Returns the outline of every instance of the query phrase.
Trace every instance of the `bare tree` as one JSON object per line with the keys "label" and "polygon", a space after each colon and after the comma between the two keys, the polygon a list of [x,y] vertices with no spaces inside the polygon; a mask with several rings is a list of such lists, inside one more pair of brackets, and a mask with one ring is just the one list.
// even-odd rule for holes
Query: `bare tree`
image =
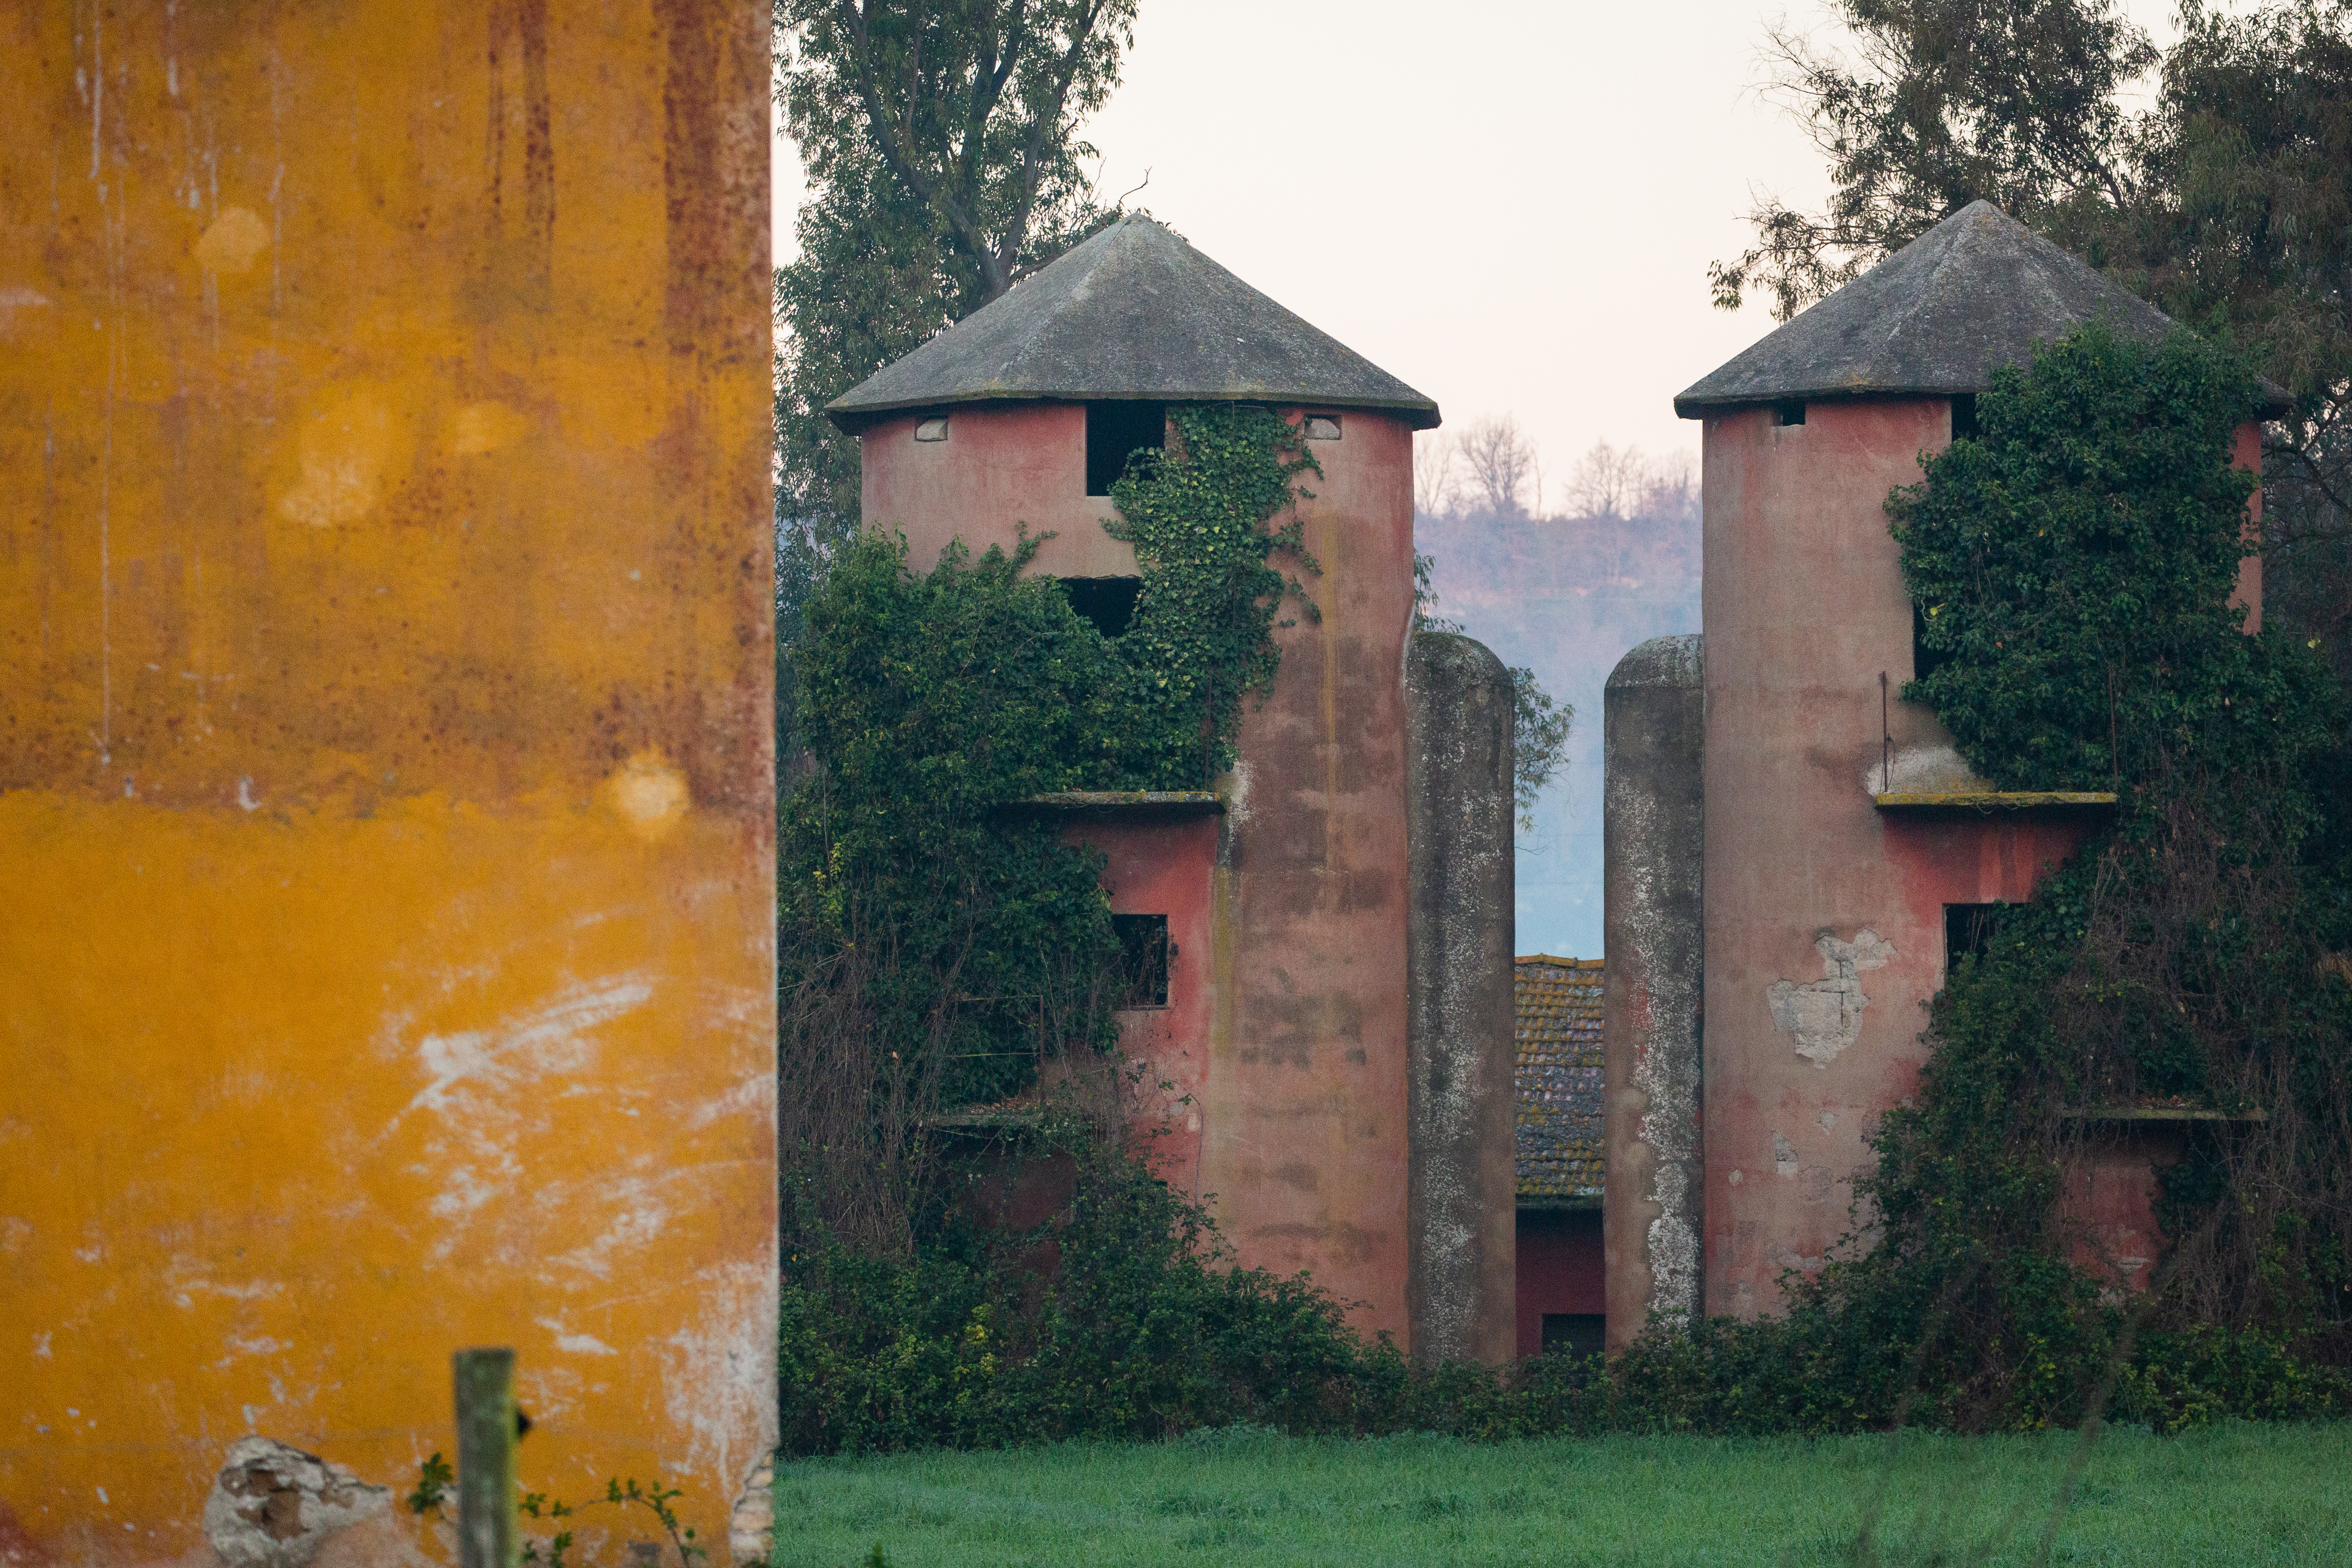
{"label": "bare tree", "polygon": [[1570,495],[1577,515],[1600,518],[1622,518],[1631,514],[1642,492],[1646,477],[1646,461],[1637,447],[1614,447],[1606,441],[1597,441],[1577,462],[1570,481]]}
{"label": "bare tree", "polygon": [[1639,516],[1677,521],[1695,521],[1699,512],[1700,490],[1696,463],[1690,452],[1676,452],[1646,464],[1635,512]]}
{"label": "bare tree", "polygon": [[1511,415],[1485,416],[1472,423],[1458,439],[1459,452],[1487,510],[1499,517],[1526,516],[1522,494],[1535,471],[1536,455],[1533,442],[1518,429]]}
{"label": "bare tree", "polygon": [[1414,509],[1417,518],[1444,518],[1453,511],[1459,500],[1460,479],[1454,437],[1433,431],[1416,434],[1413,446]]}

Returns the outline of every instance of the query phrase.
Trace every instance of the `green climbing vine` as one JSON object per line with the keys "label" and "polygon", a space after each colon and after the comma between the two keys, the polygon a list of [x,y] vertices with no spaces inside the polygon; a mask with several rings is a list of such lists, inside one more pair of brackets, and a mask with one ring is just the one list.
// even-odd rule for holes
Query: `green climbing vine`
{"label": "green climbing vine", "polygon": [[[2116,817],[2025,903],[2004,911],[1984,953],[1958,963],[1929,1014],[1930,1057],[1915,1103],[1886,1114],[1863,1197],[1876,1230],[1804,1288],[1803,1301],[1874,1377],[1931,1417],[1959,1425],[2032,1425],[2078,1415],[2126,1363],[2155,1377],[2149,1347],[2221,1331],[2336,1363],[2352,1352],[2352,838],[2345,696],[2310,648],[2275,632],[2247,636],[2236,587],[2252,478],[2230,466],[2235,432],[2255,411],[2257,386],[2224,353],[2184,332],[2151,348],[2093,329],[2038,351],[2031,366],[2001,372],[1978,403],[1979,432],[1924,460],[1924,479],[1888,500],[1928,668],[1904,694],[1932,705],[1975,771],[2004,789],[2116,790]],[[2169,1250],[2127,1312],[2063,1216],[2063,1173],[2109,1109],[2200,1107],[2185,1158],[2163,1173]]]}
{"label": "green climbing vine", "polygon": [[1090,1064],[1112,1043],[1123,958],[1097,879],[1099,860],[1020,803],[1053,790],[1200,789],[1229,763],[1245,698],[1272,679],[1279,658],[1274,632],[1286,602],[1313,609],[1296,572],[1314,572],[1292,503],[1299,476],[1317,471],[1293,427],[1268,408],[1213,405],[1172,409],[1170,449],[1139,453],[1113,488],[1111,531],[1134,545],[1142,572],[1136,609],[1124,636],[1108,637],[1076,613],[1055,579],[1023,576],[1041,541],[1022,537],[1013,550],[950,548],[929,571],[913,571],[902,539],[869,531],[845,549],[806,610],[806,632],[793,654],[804,758],[779,804],[780,934],[788,1205],[815,1229],[870,1251],[905,1253],[932,1196],[937,1143],[921,1131],[941,1108],[995,1102],[1029,1086],[1043,1061]]}

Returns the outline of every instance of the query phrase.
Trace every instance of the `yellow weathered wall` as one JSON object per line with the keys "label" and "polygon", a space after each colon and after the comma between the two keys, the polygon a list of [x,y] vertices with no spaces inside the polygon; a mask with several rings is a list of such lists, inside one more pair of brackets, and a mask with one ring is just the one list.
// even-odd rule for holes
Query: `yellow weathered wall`
{"label": "yellow weathered wall", "polygon": [[227,1445],[249,1432],[284,1438],[405,1491],[425,1453],[450,1450],[448,1353],[467,1343],[520,1351],[525,1485],[581,1498],[612,1474],[679,1484],[706,1541],[773,1426],[772,894],[764,11],[711,0],[183,5],[11,6],[0,27],[0,1559],[145,1562],[203,1552],[200,1511]]}

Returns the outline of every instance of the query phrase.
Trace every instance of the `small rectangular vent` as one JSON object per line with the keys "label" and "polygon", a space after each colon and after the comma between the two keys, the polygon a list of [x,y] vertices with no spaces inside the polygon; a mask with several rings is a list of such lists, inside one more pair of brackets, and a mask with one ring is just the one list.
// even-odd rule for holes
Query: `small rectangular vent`
{"label": "small rectangular vent", "polygon": [[1774,405],[1772,422],[1779,426],[1803,426],[1807,421],[1807,404],[1802,400],[1783,400]]}

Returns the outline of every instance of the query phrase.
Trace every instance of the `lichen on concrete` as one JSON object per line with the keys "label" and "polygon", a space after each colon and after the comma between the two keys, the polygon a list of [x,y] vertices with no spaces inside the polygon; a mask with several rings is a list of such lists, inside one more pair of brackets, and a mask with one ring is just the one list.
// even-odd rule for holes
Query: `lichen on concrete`
{"label": "lichen on concrete", "polygon": [[1820,932],[1814,943],[1823,961],[1825,978],[1801,984],[1784,979],[1776,981],[1767,989],[1767,1000],[1776,1029],[1794,1036],[1796,1054],[1824,1068],[1855,1042],[1869,999],[1861,984],[1860,973],[1883,967],[1896,954],[1894,945],[1865,927],[1849,942],[1830,931]]}
{"label": "lichen on concrete", "polygon": [[1604,1237],[1611,1344],[1623,1344],[1655,1314],[1678,1322],[1699,1310],[1701,1298],[1702,888],[1702,639],[1687,635],[1650,640],[1631,651],[1608,679],[1604,700],[1604,838],[1607,974]]}
{"label": "lichen on concrete", "polygon": [[1424,632],[1412,637],[1406,660],[1408,861],[1411,878],[1408,955],[1410,1302],[1412,1352],[1433,1357],[1506,1361],[1515,1346],[1516,1049],[1514,1037],[1512,689],[1507,670],[1490,650],[1465,637]]}

